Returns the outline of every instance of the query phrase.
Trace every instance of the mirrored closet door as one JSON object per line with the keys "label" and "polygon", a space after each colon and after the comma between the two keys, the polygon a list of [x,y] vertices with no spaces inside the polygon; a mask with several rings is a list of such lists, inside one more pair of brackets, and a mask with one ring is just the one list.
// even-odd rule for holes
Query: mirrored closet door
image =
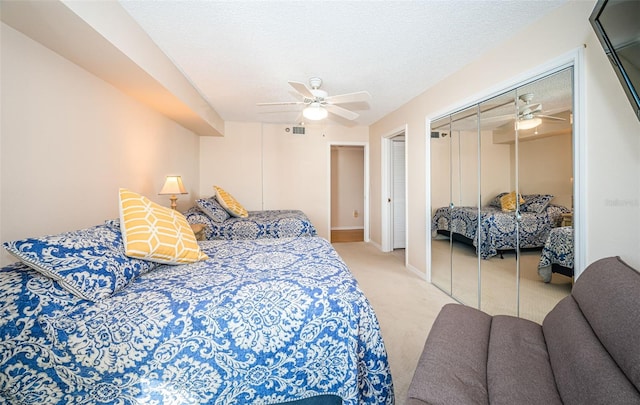
{"label": "mirrored closet door", "polygon": [[[556,303],[571,291],[571,264],[568,260],[560,269],[547,264],[547,256],[556,254],[553,248],[558,248],[562,256],[572,256],[571,212],[573,203],[573,133],[572,128],[573,68],[567,68],[435,120],[431,124],[431,272],[433,284],[464,304],[479,308],[491,314],[506,314],[519,316],[539,322]],[[560,248],[549,242],[561,233],[566,235]]]}

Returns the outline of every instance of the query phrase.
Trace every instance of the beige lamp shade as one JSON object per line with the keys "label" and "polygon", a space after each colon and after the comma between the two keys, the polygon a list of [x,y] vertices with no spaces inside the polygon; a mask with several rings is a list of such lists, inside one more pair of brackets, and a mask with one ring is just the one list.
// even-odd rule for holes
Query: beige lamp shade
{"label": "beige lamp shade", "polygon": [[171,208],[176,210],[177,202],[176,204],[177,199],[176,194],[188,194],[183,184],[180,176],[167,176],[164,184],[159,194],[162,195],[171,195],[170,199],[171,203]]}
{"label": "beige lamp shade", "polygon": [[167,176],[164,184],[159,194],[161,195],[184,194],[188,194],[183,184],[180,176]]}

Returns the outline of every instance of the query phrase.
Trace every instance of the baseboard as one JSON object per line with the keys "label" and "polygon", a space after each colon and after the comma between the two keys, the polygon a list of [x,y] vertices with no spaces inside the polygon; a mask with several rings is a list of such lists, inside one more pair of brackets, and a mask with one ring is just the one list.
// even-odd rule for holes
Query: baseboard
{"label": "baseboard", "polygon": [[426,281],[428,281],[425,273],[422,272],[417,268],[411,265],[406,266],[406,268],[413,273],[414,273],[422,279]]}

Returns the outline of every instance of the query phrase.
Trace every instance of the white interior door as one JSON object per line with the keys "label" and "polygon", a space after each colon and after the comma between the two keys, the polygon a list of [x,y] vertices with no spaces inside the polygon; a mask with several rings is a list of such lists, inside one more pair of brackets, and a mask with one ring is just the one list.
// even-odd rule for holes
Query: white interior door
{"label": "white interior door", "polygon": [[393,188],[392,192],[393,232],[393,249],[405,249],[406,231],[405,215],[406,205],[406,184],[405,161],[405,139],[399,140],[392,140],[392,180]]}

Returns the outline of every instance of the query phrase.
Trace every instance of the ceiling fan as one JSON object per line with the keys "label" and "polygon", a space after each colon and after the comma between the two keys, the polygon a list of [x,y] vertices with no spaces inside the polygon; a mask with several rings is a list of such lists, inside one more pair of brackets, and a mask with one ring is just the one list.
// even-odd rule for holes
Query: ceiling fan
{"label": "ceiling fan", "polygon": [[327,92],[320,89],[323,80],[317,77],[313,77],[309,79],[310,88],[301,82],[289,81],[289,85],[302,97],[302,101],[257,103],[258,106],[279,105],[306,105],[301,114],[307,119],[312,120],[320,120],[326,118],[329,112],[336,115],[349,120],[353,120],[359,117],[359,114],[337,105],[347,103],[364,102],[368,101],[371,97],[367,91],[363,91],[332,96],[329,96]]}
{"label": "ceiling fan", "polygon": [[[519,107],[518,114],[518,118],[515,124],[516,129],[521,130],[525,130],[535,128],[541,124],[543,119],[562,121],[567,119],[543,114],[542,103],[532,103],[534,97],[534,93],[524,93],[518,97],[520,101],[524,103],[524,105]],[[488,118],[491,121],[502,121],[512,119],[513,115],[509,114]]]}
{"label": "ceiling fan", "polygon": [[538,126],[542,123],[542,119],[565,121],[565,119],[563,118],[542,114],[542,104],[531,104],[534,97],[534,93],[525,93],[519,96],[519,100],[526,104],[522,107],[521,107],[518,113],[518,119],[515,125],[517,130],[525,130],[534,128]]}

